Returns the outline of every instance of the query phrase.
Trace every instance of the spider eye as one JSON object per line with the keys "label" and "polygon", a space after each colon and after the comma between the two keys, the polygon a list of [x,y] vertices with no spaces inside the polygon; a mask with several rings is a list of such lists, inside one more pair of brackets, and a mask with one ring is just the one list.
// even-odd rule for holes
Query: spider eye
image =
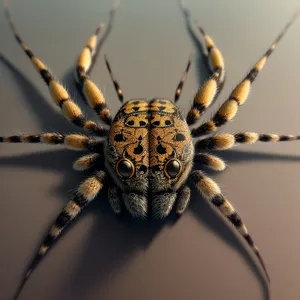
{"label": "spider eye", "polygon": [[168,178],[174,179],[180,173],[181,169],[181,163],[176,159],[170,159],[165,166],[164,170],[165,174]]}
{"label": "spider eye", "polygon": [[118,175],[124,178],[129,178],[133,176],[134,172],[135,169],[133,164],[130,160],[126,159],[121,159],[117,164],[116,166],[116,170]]}

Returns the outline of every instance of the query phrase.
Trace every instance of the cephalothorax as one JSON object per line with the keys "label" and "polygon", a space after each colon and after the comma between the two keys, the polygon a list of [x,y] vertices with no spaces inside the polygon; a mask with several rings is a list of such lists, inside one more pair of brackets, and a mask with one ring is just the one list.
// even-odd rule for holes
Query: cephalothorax
{"label": "cephalothorax", "polygon": [[[206,152],[213,150],[224,150],[240,144],[299,140],[300,136],[269,134],[259,134],[252,132],[243,132],[234,134],[217,134],[208,136],[233,119],[241,105],[247,100],[251,86],[258,74],[263,68],[267,60],[298,14],[291,19],[269,48],[234,89],[215,114],[212,119],[190,130],[189,127],[195,124],[205,111],[217,97],[224,83],[225,74],[223,57],[211,38],[199,27],[205,50],[204,59],[211,75],[194,96],[193,106],[184,118],[175,104],[179,97],[191,63],[191,57],[175,93],[174,101],[163,99],[133,99],[126,102],[120,109],[113,120],[102,93],[89,76],[93,64],[100,45],[99,34],[103,25],[99,26],[94,34],[90,38],[78,58],[76,68],[76,76],[78,87],[88,104],[99,117],[101,121],[110,127],[109,129],[85,118],[79,106],[75,104],[66,90],[53,76],[42,61],[37,58],[17,33],[9,13],[7,3],[4,1],[6,15],[16,39],[47,85],[51,96],[67,120],[97,137],[76,134],[44,133],[4,137],[0,137],[0,142],[21,143],[42,143],[51,145],[62,144],[71,149],[89,152],[73,164],[74,170],[87,170],[98,165],[99,160],[105,160],[105,170],[97,170],[80,185],[73,197],[58,216],[27,271],[21,286],[25,283],[33,270],[48,251],[63,231],[98,194],[104,184],[108,182],[108,199],[115,214],[122,214],[123,204],[132,216],[143,218],[150,216],[161,218],[168,216],[173,207],[179,216],[184,212],[190,200],[190,189],[185,183],[190,176],[196,187],[204,198],[224,215],[246,241],[260,262],[267,276],[266,268],[257,248],[239,215],[222,193],[217,184],[202,171],[193,169],[195,160],[210,169],[219,171],[224,170],[225,164],[221,159]],[[120,101],[123,102],[123,93],[111,70],[106,58],[106,63]],[[117,8],[115,5],[111,11],[110,28]],[[191,13],[183,6],[184,14],[188,19]],[[202,137],[194,143],[193,138]]]}

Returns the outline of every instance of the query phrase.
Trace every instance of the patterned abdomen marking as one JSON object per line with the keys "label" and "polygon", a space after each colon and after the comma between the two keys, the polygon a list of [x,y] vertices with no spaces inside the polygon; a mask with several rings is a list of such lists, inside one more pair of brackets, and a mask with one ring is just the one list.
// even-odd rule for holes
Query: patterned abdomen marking
{"label": "patterned abdomen marking", "polygon": [[149,153],[148,148],[149,142],[148,135],[149,137],[148,128],[148,102],[145,100],[131,100],[124,104],[116,116],[110,131],[109,140],[110,145],[114,147],[119,157],[128,158],[135,166],[135,168],[139,168],[142,166],[144,168],[149,166]]}
{"label": "patterned abdomen marking", "polygon": [[[180,176],[185,172],[187,164],[191,165],[193,150],[192,139],[188,127],[177,106],[172,101],[161,99],[156,99],[149,101],[143,99],[139,100],[133,99],[124,104],[117,114],[111,128],[109,138],[110,149],[114,151],[113,159],[110,161],[114,169],[117,163],[120,159],[127,159],[131,161],[135,168],[135,173],[132,178],[137,180],[141,179],[138,172],[141,168],[145,171],[151,169],[151,172],[147,174],[147,179],[143,176],[142,180],[147,180],[147,185],[150,193],[160,189],[166,190],[172,188]],[[172,178],[166,175],[165,168],[167,163],[172,159],[176,159],[180,171],[176,177]],[[121,181],[129,188],[129,183],[125,178]],[[158,185],[160,181],[160,188]]]}
{"label": "patterned abdomen marking", "polygon": [[[150,102],[150,118],[149,155],[150,160],[149,165],[152,173],[151,184],[154,191],[168,190],[172,189],[176,190],[185,178],[185,175],[190,171],[193,152],[193,147],[192,140],[189,129],[177,106],[172,101],[157,99]],[[177,160],[173,163],[175,168],[178,168],[178,175],[171,177],[166,171],[168,163],[174,160]]]}

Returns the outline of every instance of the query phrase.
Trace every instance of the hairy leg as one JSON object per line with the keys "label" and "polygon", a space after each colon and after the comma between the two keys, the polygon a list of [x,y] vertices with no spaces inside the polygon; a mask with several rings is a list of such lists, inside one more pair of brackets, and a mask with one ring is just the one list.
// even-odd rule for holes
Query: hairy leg
{"label": "hairy leg", "polygon": [[14,299],[16,299],[20,293],[25,283],[28,279],[32,272],[38,265],[42,259],[46,254],[50,250],[61,235],[64,230],[71,224],[82,211],[91,201],[95,199],[100,190],[102,189],[106,175],[103,171],[99,171],[92,176],[88,178],[78,187],[77,192],[72,199],[63,209],[56,219],[54,224],[51,228],[39,249],[38,253],[37,253],[29,267],[26,273]]}
{"label": "hairy leg", "polygon": [[93,153],[84,156],[76,160],[73,165],[73,169],[77,171],[83,171],[88,170],[95,166],[102,156],[101,154],[97,153]]}
{"label": "hairy leg", "polygon": [[206,109],[210,106],[212,102],[216,100],[224,85],[225,77],[225,71],[224,60],[221,52],[216,46],[212,38],[205,32],[203,28],[197,25],[198,30],[202,36],[202,39],[199,39],[194,32],[191,25],[191,13],[185,4],[180,0],[181,7],[185,16],[187,25],[190,32],[201,50],[203,59],[208,71],[210,77],[198,91],[195,95],[192,107],[188,113],[187,118],[187,123],[190,125],[194,124],[203,114]]}
{"label": "hairy leg", "polygon": [[269,281],[270,279],[264,263],[262,258],[247,229],[239,215],[230,203],[223,195],[218,185],[210,178],[205,175],[202,171],[197,170],[192,173],[193,180],[196,187],[202,195],[208,202],[210,204],[217,208],[219,212],[229,220],[229,221],[241,235],[245,240],[251,248],[254,253],[258,259]]}
{"label": "hairy leg", "polygon": [[211,133],[217,131],[221,126],[225,125],[228,121],[232,120],[237,113],[239,106],[245,103],[250,93],[250,90],[252,85],[260,71],[262,70],[267,60],[273,52],[280,40],[284,36],[288,29],[297,17],[300,11],[298,11],[291,19],[277,37],[269,48],[264,54],[256,63],[244,78],[235,88],[232,92],[229,97],[221,106],[211,120],[203,124],[196,128],[192,129],[192,136],[197,137]]}
{"label": "hairy leg", "polygon": [[195,154],[194,161],[197,162],[198,162],[212,170],[217,171],[222,171],[224,170],[226,166],[224,161],[218,157],[217,156],[205,153],[197,153],[199,154]]}
{"label": "hairy leg", "polygon": [[238,144],[253,144],[257,142],[280,142],[295,141],[300,139],[300,136],[290,135],[266,134],[260,134],[253,132],[241,132],[243,133],[229,134],[222,134],[200,140],[195,143],[195,147],[196,151],[211,150],[224,150],[229,149]]}
{"label": "hairy leg", "polygon": [[[81,52],[78,58],[76,66],[76,74],[77,86],[89,105],[96,113],[100,118],[103,121],[107,124],[110,125],[112,121],[110,112],[106,104],[104,96],[102,92],[93,81],[89,78],[88,74],[91,68],[95,62],[93,59],[94,55],[98,54],[97,47],[101,43],[101,39],[99,42],[99,34],[104,24],[100,24],[100,26],[96,30],[94,34],[90,37],[86,45]],[[118,6],[114,6],[111,12],[111,18],[113,18],[115,12]],[[120,94],[122,94],[121,88],[120,90]]]}
{"label": "hairy leg", "polygon": [[48,87],[50,94],[56,105],[60,107],[65,118],[75,125],[85,130],[96,134],[99,136],[107,135],[107,131],[103,127],[98,125],[94,122],[86,119],[83,114],[81,110],[74,102],[70,97],[66,89],[60,84],[58,82],[50,72],[42,61],[38,59],[23,41],[17,32],[11,18],[10,13],[8,9],[8,1],[6,0],[4,1],[5,9],[5,13],[11,28],[17,41],[26,54],[29,58],[36,69],[37,70]]}
{"label": "hairy leg", "polygon": [[93,138],[78,134],[72,134],[66,135],[54,133],[43,133],[39,134],[29,134],[17,135],[5,137],[0,136],[0,143],[39,143],[51,145],[63,144],[66,147],[73,150],[81,150],[97,151],[101,146],[101,142]]}

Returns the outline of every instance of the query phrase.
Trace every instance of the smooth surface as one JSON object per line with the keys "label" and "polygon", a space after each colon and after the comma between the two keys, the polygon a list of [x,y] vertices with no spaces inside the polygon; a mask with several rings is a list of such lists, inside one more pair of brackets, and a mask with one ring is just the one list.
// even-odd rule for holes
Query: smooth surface
{"label": "smooth surface", "polygon": [[[102,193],[100,197],[64,236],[33,274],[19,299],[60,300],[64,299],[107,300],[130,299],[156,300],[175,299],[238,299],[249,300],[266,299],[264,282],[247,247],[222,218],[215,214],[194,191],[191,205],[183,217],[175,224],[167,222],[161,225],[155,223],[118,220],[108,208],[106,195]],[[265,261],[271,278],[271,293],[274,300],[295,300],[300,298],[300,247],[299,220],[300,142],[242,146],[220,154],[230,167],[220,174],[212,174],[227,197],[241,214]],[[177,83],[185,67],[189,54],[194,53],[193,63],[179,104],[185,114],[192,101],[192,95],[205,78],[196,47],[189,34],[177,1],[143,0],[125,0],[119,8],[112,33],[103,48],[92,76],[104,92],[112,112],[116,113],[120,105],[105,67],[103,54],[107,53],[113,69],[126,97],[173,97]],[[81,154],[57,147],[19,144],[0,144],[0,184],[1,198],[0,221],[0,299],[11,299],[28,264],[45,233],[73,191],[86,175],[71,170],[72,163]],[[298,6],[300,1],[249,1],[185,0],[195,18],[213,38],[223,53],[227,72],[226,85],[216,105],[221,102],[267,48]],[[83,103],[74,87],[72,73],[76,58],[87,39],[100,21],[107,22],[111,1],[103,1],[63,1],[11,0],[11,12],[20,34],[33,50],[67,86],[76,100]],[[261,133],[300,134],[299,110],[300,23],[298,19],[276,50],[255,83],[249,98],[234,120],[222,130],[232,133],[242,130],[256,131]],[[17,72],[0,61],[0,135],[47,131],[78,132],[77,128],[67,124],[52,103],[44,84],[14,39],[0,7],[0,50],[22,73]],[[204,120],[213,115],[210,110]],[[88,112],[89,108],[83,104],[84,110]]]}

